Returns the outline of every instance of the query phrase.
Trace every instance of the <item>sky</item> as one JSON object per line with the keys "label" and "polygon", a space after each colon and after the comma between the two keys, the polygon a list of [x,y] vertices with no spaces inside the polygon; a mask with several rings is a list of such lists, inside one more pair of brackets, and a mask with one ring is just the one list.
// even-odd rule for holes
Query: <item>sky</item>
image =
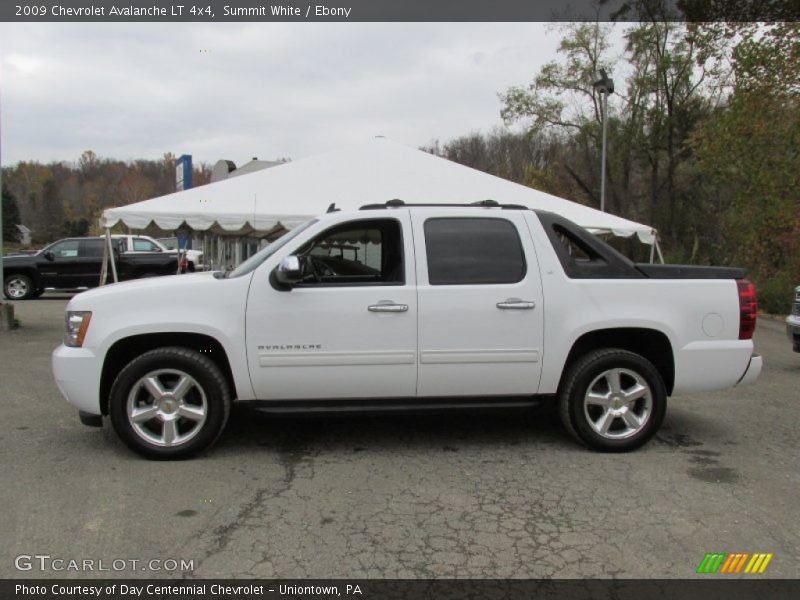
{"label": "sky", "polygon": [[20,161],[75,161],[88,148],[104,159],[159,159],[165,152],[193,155],[193,161],[212,164],[223,157],[240,165],[252,159],[300,158],[380,134],[413,147],[501,126],[499,93],[514,85],[527,84],[545,62],[555,59],[561,33],[549,23],[165,23],[129,24],[95,23],[1,24],[0,29],[0,160],[5,167]]}

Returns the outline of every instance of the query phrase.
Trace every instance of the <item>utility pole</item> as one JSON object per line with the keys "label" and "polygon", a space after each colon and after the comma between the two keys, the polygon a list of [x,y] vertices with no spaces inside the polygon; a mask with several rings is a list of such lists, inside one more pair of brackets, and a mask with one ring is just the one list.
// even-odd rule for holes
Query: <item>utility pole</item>
{"label": "utility pole", "polygon": [[[0,284],[2,287],[2,291],[0,291],[0,304],[2,304],[4,295],[5,285],[3,266],[3,235],[2,202],[2,151],[0,146]],[[0,145],[1,147],[2,134],[2,126],[0,120]],[[0,109],[0,116],[2,113]]]}
{"label": "utility pole", "polygon": [[3,244],[2,193],[2,163],[1,159],[2,155],[0,151],[0,287],[0,316],[0,332],[10,330],[15,326],[14,311],[14,305],[5,301],[5,283],[3,267]]}
{"label": "utility pole", "polygon": [[612,79],[608,77],[604,69],[600,69],[595,75],[594,88],[601,96],[602,136],[601,165],[601,179],[600,208],[605,213],[606,168],[607,142],[608,102],[608,95],[614,92],[614,83]]}

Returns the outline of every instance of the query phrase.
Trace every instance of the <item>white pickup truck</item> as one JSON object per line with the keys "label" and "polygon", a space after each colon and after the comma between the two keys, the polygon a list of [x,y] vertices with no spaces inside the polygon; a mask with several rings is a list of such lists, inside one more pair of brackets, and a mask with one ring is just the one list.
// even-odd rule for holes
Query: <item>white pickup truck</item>
{"label": "white pickup truck", "polygon": [[[113,238],[123,240],[124,250],[127,254],[137,254],[159,252],[176,253],[177,238],[164,238],[164,240],[157,240],[147,236],[139,235],[112,235]],[[192,272],[203,270],[203,252],[191,249],[182,249],[181,252],[186,257],[187,265],[185,270]]]}
{"label": "white pickup truck", "polygon": [[756,320],[754,288],[741,269],[634,264],[591,233],[557,215],[486,201],[477,205],[409,205],[393,201],[348,212],[333,211],[300,225],[230,272],[166,277],[111,285],[76,295],[67,306],[64,343],[53,352],[53,371],[59,388],[87,425],[100,425],[105,414],[124,443],[149,458],[182,458],[209,447],[223,430],[233,401],[255,403],[265,411],[392,410],[527,406],[546,401],[557,402],[566,429],[586,446],[610,452],[638,448],[656,433],[664,417],[667,397],[752,383],[763,367],[751,340]]}

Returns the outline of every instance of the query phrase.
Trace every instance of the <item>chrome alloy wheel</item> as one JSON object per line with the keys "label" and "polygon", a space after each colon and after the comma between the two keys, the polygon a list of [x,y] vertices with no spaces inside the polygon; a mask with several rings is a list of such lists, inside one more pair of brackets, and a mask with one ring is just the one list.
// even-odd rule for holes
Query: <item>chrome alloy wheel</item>
{"label": "chrome alloy wheel", "polygon": [[652,412],[653,402],[652,390],[645,379],[635,371],[623,368],[613,368],[603,372],[594,379],[588,387],[584,399],[584,412],[589,424],[596,433],[608,439],[623,439],[633,436],[643,428],[649,419]]}
{"label": "chrome alloy wheel", "polygon": [[134,432],[145,441],[161,447],[174,447],[188,442],[200,432],[208,416],[208,404],[205,392],[198,382],[185,372],[174,369],[160,369],[146,374],[133,385],[128,396],[126,410],[128,420]]}
{"label": "chrome alloy wheel", "polygon": [[20,299],[25,297],[30,292],[29,285],[26,280],[20,277],[11,276],[6,282],[6,294],[12,299]]}

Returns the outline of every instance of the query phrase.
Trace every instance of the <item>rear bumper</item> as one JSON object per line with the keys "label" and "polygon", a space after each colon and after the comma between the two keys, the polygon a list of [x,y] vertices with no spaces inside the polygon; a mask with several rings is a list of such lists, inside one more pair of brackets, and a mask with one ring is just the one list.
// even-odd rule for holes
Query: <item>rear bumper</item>
{"label": "rear bumper", "polygon": [[747,368],[737,384],[737,386],[748,385],[754,383],[760,374],[763,364],[762,356],[753,354]]}
{"label": "rear bumper", "polygon": [[791,315],[786,318],[786,330],[789,340],[792,341],[794,351],[800,352],[800,316]]}
{"label": "rear bumper", "polygon": [[761,358],[754,356],[752,340],[713,340],[692,342],[679,350],[675,356],[675,381],[673,395],[728,389],[742,383],[746,374],[753,370],[753,380],[757,377],[761,367]]}

